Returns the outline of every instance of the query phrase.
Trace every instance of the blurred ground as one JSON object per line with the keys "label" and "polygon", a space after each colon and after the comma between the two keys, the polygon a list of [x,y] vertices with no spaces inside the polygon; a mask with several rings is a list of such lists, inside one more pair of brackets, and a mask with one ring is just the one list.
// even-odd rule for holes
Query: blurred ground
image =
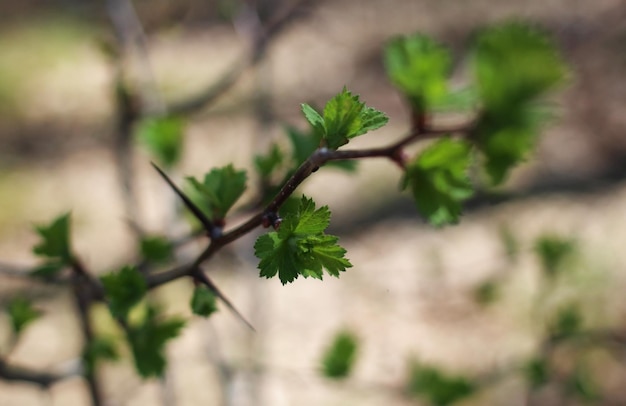
{"label": "blurred ground", "polygon": [[[516,172],[505,191],[522,197],[498,204],[480,200],[459,226],[436,231],[425,225],[397,191],[398,169],[386,162],[364,162],[356,176],[323,170],[305,185],[304,191],[332,209],[334,227],[355,266],[338,280],[300,280],[283,288],[277,280],[259,280],[252,251],[254,236],[246,237],[209,267],[217,282],[258,329],[253,335],[225,310],[208,322],[196,319],[170,347],[171,366],[167,385],[141,384],[126,365],[105,368],[105,391],[112,404],[160,404],[165,393],[175,393],[176,405],[221,404],[218,359],[234,368],[231,382],[237,405],[413,405],[401,392],[408,359],[414,357],[462,372],[479,373],[515,362],[536,348],[532,313],[534,293],[538,290],[537,261],[530,253],[534,239],[547,231],[580,240],[581,254],[568,295],[580,297],[594,322],[624,323],[626,217],[623,213],[626,141],[624,137],[626,97],[626,8],[621,0],[583,1],[352,1],[312,2],[306,15],[274,40],[258,72],[246,74],[229,94],[191,119],[181,173],[198,175],[213,167],[233,161],[239,167],[251,167],[250,157],[272,137],[280,136],[282,121],[301,126],[299,102],[322,103],[345,85],[369,104],[391,115],[390,125],[356,145],[383,145],[407,130],[403,103],[385,79],[380,57],[381,44],[392,35],[423,30],[461,51],[475,27],[507,17],[532,18],[551,32],[573,67],[571,86],[562,94],[562,120],[549,130],[531,161]],[[111,148],[114,131],[113,68],[98,46],[112,37],[104,9],[68,1],[50,9],[38,9],[35,2],[5,10],[0,39],[0,254],[3,262],[31,264],[32,224],[45,222],[65,210],[73,210],[75,249],[92,269],[105,272],[131,260],[134,244],[125,221]],[[245,41],[211,7],[189,0],[173,6],[171,2],[137,2],[139,17],[145,24],[153,73],[165,100],[179,100],[212,81],[246,51]],[[30,327],[9,361],[37,368],[57,368],[75,358],[80,346],[69,298],[53,289],[36,288],[47,317]],[[354,376],[344,383],[328,383],[317,374],[321,352],[338,328],[354,329],[363,343]],[[164,230],[171,194],[149,166],[150,156],[140,150],[135,158],[141,220],[151,230]],[[55,385],[47,395],[28,385],[0,383],[0,405],[87,404],[85,390],[77,379]],[[466,404],[525,405],[525,387],[519,379],[509,379]],[[493,278],[507,278],[502,300],[485,310],[476,304],[471,293],[480,283]],[[188,315],[189,282],[182,280],[155,293],[172,304],[170,312]],[[254,97],[259,89],[267,91],[276,123],[263,128],[254,117]],[[519,239],[523,254],[517,262],[508,261],[500,232],[504,225]],[[603,383],[610,391],[624,384],[624,365],[604,369]],[[0,295],[27,287],[23,282],[0,278]]]}

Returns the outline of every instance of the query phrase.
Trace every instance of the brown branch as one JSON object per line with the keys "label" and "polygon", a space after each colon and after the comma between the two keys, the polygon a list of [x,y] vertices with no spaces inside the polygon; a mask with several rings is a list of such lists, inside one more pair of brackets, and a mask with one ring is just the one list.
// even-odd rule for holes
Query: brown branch
{"label": "brown branch", "polygon": [[35,371],[25,368],[16,366],[8,365],[4,360],[0,359],[0,379],[7,381],[19,381],[26,382],[38,385],[46,389],[55,383],[73,376],[76,373],[58,374]]}
{"label": "brown branch", "polygon": [[[83,346],[87,346],[94,341],[95,335],[89,312],[94,300],[98,300],[94,296],[94,282],[81,263],[77,260],[73,258],[72,269],[72,285],[75,305],[79,318],[79,322],[83,337]],[[96,370],[83,365],[84,375],[90,395],[91,401],[94,406],[99,406],[103,404],[104,400]],[[97,296],[103,297],[102,294]]]}
{"label": "brown branch", "polygon": [[285,10],[277,12],[271,21],[257,33],[253,42],[251,51],[244,57],[229,67],[221,77],[196,95],[182,101],[169,105],[167,110],[170,114],[177,115],[187,115],[192,114],[212,103],[230,90],[244,73],[258,64],[272,40],[276,37],[293,22],[297,20],[301,15],[305,5],[310,4],[309,0],[299,0]]}

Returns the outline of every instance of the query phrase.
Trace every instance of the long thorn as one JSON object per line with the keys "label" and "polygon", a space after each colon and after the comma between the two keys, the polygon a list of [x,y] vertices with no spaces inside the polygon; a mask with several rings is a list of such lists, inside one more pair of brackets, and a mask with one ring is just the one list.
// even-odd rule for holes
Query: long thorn
{"label": "long thorn", "polygon": [[238,318],[248,327],[253,331],[256,332],[256,330],[249,321],[246,320],[243,315],[239,312],[228,298],[223,294],[206,274],[202,270],[198,268],[192,275],[196,278],[211,290],[231,311]]}
{"label": "long thorn", "polygon": [[210,236],[213,236],[215,231],[215,226],[206,216],[174,183],[155,163],[151,162],[151,164],[174,191],[181,199],[188,210],[199,220],[206,230]]}

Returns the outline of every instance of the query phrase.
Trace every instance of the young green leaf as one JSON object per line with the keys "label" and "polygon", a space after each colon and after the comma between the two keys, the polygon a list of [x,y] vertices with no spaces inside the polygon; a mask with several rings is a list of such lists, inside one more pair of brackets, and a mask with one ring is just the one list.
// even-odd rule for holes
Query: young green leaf
{"label": "young green leaf", "polygon": [[55,259],[67,264],[71,263],[71,253],[69,237],[70,231],[70,213],[67,213],[57,218],[50,224],[46,226],[36,226],[36,230],[42,239],[33,249],[33,253],[39,256]]}
{"label": "young green leaf", "polygon": [[119,359],[119,353],[116,344],[113,339],[106,337],[96,337],[87,342],[83,350],[82,357],[85,366],[88,372],[92,373],[95,369],[99,361],[104,360],[114,361]]}
{"label": "young green leaf", "polygon": [[224,219],[227,213],[241,196],[246,188],[246,184],[247,176],[245,171],[236,171],[231,164],[221,168],[216,168],[206,174],[202,183],[192,177],[188,177],[187,179],[198,193],[207,209],[210,219],[214,221]]}
{"label": "young green leaf", "polygon": [[566,65],[557,52],[555,47],[545,34],[530,25],[518,22],[508,22],[503,24],[489,27],[478,36],[474,51],[474,69],[479,93],[486,110],[504,113],[508,111],[544,95],[564,81],[567,71]]}
{"label": "young green leaf", "polygon": [[601,388],[594,378],[596,374],[590,371],[588,367],[584,363],[579,361],[572,375],[566,383],[566,389],[580,400],[582,404],[602,404],[602,395]]}
{"label": "young green leaf", "polygon": [[145,317],[140,323],[129,326],[127,332],[128,339],[133,355],[136,368],[140,375],[145,378],[152,377],[157,377],[162,375],[166,367],[165,346],[168,341],[178,336],[185,324],[184,320],[177,318],[171,318],[163,321],[159,316],[157,309],[149,306]]}
{"label": "young green leaf", "polygon": [[337,334],[330,345],[326,350],[322,359],[322,372],[324,376],[334,379],[339,379],[347,377],[352,370],[357,355],[358,343],[357,337],[353,333],[346,331],[342,331]]}
{"label": "young green leaf", "polygon": [[524,367],[523,370],[525,376],[528,383],[531,388],[536,389],[540,388],[549,382],[550,374],[549,365],[545,359],[538,358],[530,360]]}
{"label": "young green leaf", "polygon": [[512,168],[523,161],[536,143],[540,127],[548,121],[548,113],[544,107],[537,104],[520,105],[517,109],[503,113],[486,110],[479,116],[475,129],[475,141],[477,146],[482,152],[485,158],[485,169],[491,180],[492,184],[497,185],[503,182]]}
{"label": "young green leaf", "polygon": [[191,307],[194,314],[204,317],[207,317],[218,310],[217,307],[216,295],[204,286],[195,286],[193,294],[191,301]]}
{"label": "young green leaf", "polygon": [[560,309],[550,324],[550,332],[553,337],[569,337],[579,332],[583,326],[583,318],[580,312],[579,307],[575,304],[570,304]]}
{"label": "young green leaf", "polygon": [[255,255],[261,260],[258,266],[260,270],[260,275],[269,278],[278,274],[279,278],[283,284],[294,281],[298,276],[322,278],[324,268],[330,275],[338,277],[340,273],[352,265],[344,256],[346,251],[337,244],[338,238],[334,236],[323,234],[329,223],[330,213],[326,206],[316,209],[313,201],[303,196],[296,210],[286,213],[278,231],[271,232],[259,237],[255,244]]}
{"label": "young green leaf", "polygon": [[444,138],[431,145],[414,160],[408,164],[402,184],[403,189],[410,187],[418,209],[432,224],[438,226],[457,222],[461,213],[461,202],[472,195],[473,189],[467,174],[471,156],[471,148],[467,142],[448,138]]}
{"label": "young green leaf", "polygon": [[478,120],[476,128],[476,143],[486,157],[486,169],[494,184],[499,184],[505,179],[510,169],[523,160],[535,143],[539,126],[546,122],[546,109],[542,105],[544,97],[551,90],[563,83],[567,71],[566,66],[546,36],[538,30],[528,25],[516,22],[511,22],[489,28],[479,34],[474,51],[473,65],[479,95],[483,111]]}
{"label": "young green leaf", "polygon": [[30,272],[31,275],[40,278],[44,279],[53,277],[60,273],[67,265],[63,261],[51,260],[35,267]]}
{"label": "young green leaf", "polygon": [[276,169],[283,163],[284,159],[283,153],[280,149],[277,144],[273,144],[270,150],[267,155],[256,155],[254,159],[254,163],[257,171],[261,178],[264,179],[269,178]]}
{"label": "young green leaf", "polygon": [[364,134],[369,131],[377,129],[385,125],[388,121],[388,117],[383,113],[375,109],[368,107],[360,101],[358,95],[354,95],[345,88],[325,105],[323,117],[310,106],[306,104],[302,104],[302,110],[305,116],[316,132],[321,133],[327,147],[331,149],[336,149],[348,143],[350,139]]}
{"label": "young green leaf", "polygon": [[477,385],[464,377],[456,376],[450,376],[435,368],[414,363],[411,367],[408,386],[409,393],[414,396],[421,397],[427,399],[430,404],[443,406],[450,405],[475,393],[478,389]]}
{"label": "young green leaf", "polygon": [[135,267],[129,266],[125,266],[121,270],[104,275],[101,279],[108,300],[111,313],[114,317],[125,320],[131,308],[140,302],[147,290],[146,282],[142,275]]}
{"label": "young green leaf", "polygon": [[492,280],[487,280],[477,286],[474,290],[474,298],[477,304],[483,306],[487,306],[493,303],[499,299],[501,287],[496,281]]}
{"label": "young green leaf", "polygon": [[420,34],[416,34],[411,36],[395,38],[386,45],[384,59],[387,73],[393,83],[408,99],[415,110],[419,112],[425,112],[442,102],[447,93],[447,80],[450,69],[451,59],[448,50],[428,37]]}
{"label": "young green leaf", "polygon": [[156,158],[160,162],[166,167],[171,167],[179,161],[181,155],[185,125],[184,121],[179,117],[166,116],[168,117],[153,118],[145,119],[140,123],[138,131],[138,137],[147,147]]}
{"label": "young green leaf", "polygon": [[565,266],[575,252],[576,248],[575,242],[571,239],[562,238],[557,236],[546,235],[539,238],[535,243],[534,249],[541,263],[545,275],[550,278],[554,278]]}
{"label": "young green leaf", "polygon": [[140,248],[142,255],[146,260],[156,263],[161,263],[166,262],[172,259],[174,250],[170,241],[161,236],[148,236],[141,239]]}
{"label": "young green leaf", "polygon": [[27,325],[41,316],[41,312],[34,308],[31,302],[21,297],[17,297],[9,302],[7,309],[13,332],[16,335],[20,334]]}

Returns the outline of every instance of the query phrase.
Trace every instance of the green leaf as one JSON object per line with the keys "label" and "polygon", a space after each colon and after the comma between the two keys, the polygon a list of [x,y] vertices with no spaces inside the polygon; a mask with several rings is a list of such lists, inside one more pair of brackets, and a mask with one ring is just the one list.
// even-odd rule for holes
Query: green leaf
{"label": "green leaf", "polygon": [[191,301],[191,307],[194,314],[204,317],[207,317],[218,310],[216,298],[213,292],[212,292],[204,286],[196,286],[194,290],[193,295]]}
{"label": "green leaf", "polygon": [[500,296],[500,286],[497,282],[492,280],[489,280],[482,283],[475,288],[474,293],[474,298],[477,304],[484,306],[492,304],[497,301]]}
{"label": "green leaf", "polygon": [[523,371],[525,376],[528,383],[531,388],[536,389],[541,388],[549,382],[549,365],[545,359],[532,359],[525,365]]}
{"label": "green leaf", "polygon": [[304,133],[292,127],[287,127],[286,129],[287,135],[291,143],[294,167],[297,168],[308,159],[308,158],[320,145],[321,138],[314,133]]}
{"label": "green leaf", "polygon": [[360,102],[358,95],[354,95],[345,88],[325,105],[323,117],[310,106],[306,104],[302,104],[302,110],[305,116],[316,132],[321,133],[327,147],[331,149],[336,149],[348,143],[350,139],[361,135],[384,126],[388,121],[388,117],[383,113],[375,109],[367,107],[364,103]]}
{"label": "green leaf", "polygon": [[576,244],[574,240],[551,235],[546,235],[539,238],[535,243],[534,249],[541,263],[545,275],[550,278],[556,277],[569,263],[576,250]]}
{"label": "green leaf", "polygon": [[480,97],[486,109],[490,111],[505,113],[539,97],[544,95],[564,81],[567,71],[566,65],[557,52],[556,48],[544,33],[530,25],[518,22],[508,22],[503,24],[489,27],[478,36],[474,51],[474,61],[473,65]]}
{"label": "green leaf", "polygon": [[346,251],[337,244],[338,238],[334,236],[323,234],[329,223],[330,213],[326,206],[315,210],[315,202],[303,196],[297,208],[291,211],[281,210],[284,216],[279,230],[260,236],[255,243],[255,255],[261,260],[258,266],[261,276],[268,278],[278,275],[283,284],[294,281],[298,276],[322,279],[324,268],[330,275],[338,277],[340,273],[352,265],[344,256]]}
{"label": "green leaf", "polygon": [[348,376],[352,370],[357,356],[358,342],[357,338],[353,333],[346,331],[337,333],[332,342],[325,352],[322,359],[322,371],[323,375],[329,378],[338,379],[344,378]]}
{"label": "green leaf", "polygon": [[125,320],[131,308],[141,301],[147,290],[146,282],[143,276],[135,267],[129,266],[125,266],[120,271],[107,274],[101,277],[101,280],[106,293],[106,297],[108,300],[111,313],[114,317]]}
{"label": "green leaf", "polygon": [[544,106],[536,104],[530,104],[521,106],[504,114],[486,110],[478,118],[475,131],[475,143],[485,156],[485,169],[491,180],[492,184],[496,185],[503,182],[512,168],[523,161],[536,143],[540,127],[548,120],[548,113]]}
{"label": "green leaf", "polygon": [[470,197],[473,193],[473,188],[467,174],[471,156],[471,148],[467,142],[460,140],[453,140],[449,138],[444,138],[431,145],[414,160],[408,164],[402,184],[403,189],[410,187],[418,209],[432,224],[438,226],[457,222],[461,213],[462,201]]}
{"label": "green leaf", "polygon": [[387,73],[393,83],[408,99],[415,110],[419,112],[424,112],[442,103],[447,94],[447,78],[450,70],[451,60],[448,50],[428,37],[420,34],[416,34],[411,36],[395,38],[388,43],[385,49],[384,61]]}
{"label": "green leaf", "polygon": [[153,307],[148,307],[147,313],[145,317],[140,323],[129,326],[127,331],[128,339],[133,355],[136,368],[140,375],[145,378],[162,376],[166,366],[165,346],[168,341],[178,336],[185,324],[184,320],[177,318],[172,318],[164,320],[160,317],[157,310]]}
{"label": "green leaf", "polygon": [[[293,162],[294,170],[307,160],[312,153],[319,147],[322,139],[322,134],[318,134],[314,131],[308,134],[299,131],[292,127],[287,127],[286,130],[287,134],[292,145]],[[354,171],[356,169],[357,165],[356,161],[346,160],[348,161],[331,161],[326,163],[325,167],[332,167],[341,169],[350,172]],[[290,176],[293,172],[291,172],[286,175]]]}
{"label": "green leaf", "polygon": [[470,113],[476,110],[480,105],[480,100],[476,86],[468,86],[457,90],[450,91],[440,98],[437,98],[430,107],[436,112],[466,112]]}
{"label": "green leaf", "polygon": [[257,171],[261,178],[269,178],[276,169],[283,163],[284,159],[283,154],[277,144],[273,144],[270,150],[267,155],[259,155],[255,156],[254,161],[255,166]]}
{"label": "green leaf", "polygon": [[560,309],[550,324],[550,332],[553,337],[560,337],[560,338],[572,336],[579,332],[583,326],[583,319],[577,304],[570,304]]}
{"label": "green leaf", "polygon": [[431,404],[442,406],[449,405],[466,398],[470,396],[476,392],[478,388],[476,384],[463,377],[457,376],[450,376],[435,368],[414,363],[411,368],[408,386],[409,393],[414,396],[427,399]]}
{"label": "green leaf", "polygon": [[185,123],[182,118],[178,117],[166,116],[168,117],[149,118],[142,121],[139,126],[138,133],[139,138],[156,158],[156,159],[166,167],[171,167],[177,163],[180,159],[183,143],[183,139],[185,127]]}
{"label": "green leaf", "polygon": [[36,267],[29,272],[33,276],[44,279],[54,277],[59,273],[67,266],[64,262],[58,261],[48,261]]}
{"label": "green leaf", "polygon": [[304,115],[307,120],[311,125],[316,132],[320,134],[326,134],[326,129],[324,119],[313,107],[305,103],[301,104],[301,109]]}
{"label": "green leaf", "polygon": [[246,188],[246,184],[247,176],[245,171],[236,171],[231,164],[221,168],[216,168],[206,174],[202,183],[191,177],[186,178],[199,194],[204,204],[207,208],[209,217],[214,221],[224,219],[227,213],[241,196]]}
{"label": "green leaf", "polygon": [[17,297],[9,302],[7,309],[12,329],[15,335],[17,335],[21,333],[27,325],[41,316],[41,312],[34,308],[29,300],[21,297]]}
{"label": "green leaf", "polygon": [[522,161],[535,144],[539,127],[546,122],[545,95],[563,82],[566,76],[567,68],[546,35],[531,26],[516,22],[511,22],[486,29],[478,37],[474,51],[473,65],[479,95],[483,111],[478,120],[475,141],[486,157],[486,169],[494,184],[499,184],[504,180],[512,167]]}
{"label": "green leaf", "polygon": [[160,236],[148,236],[141,239],[140,245],[141,255],[147,260],[156,263],[165,263],[173,258],[174,249],[170,241],[164,237]]}
{"label": "green leaf", "polygon": [[67,213],[57,218],[50,224],[46,226],[36,226],[36,230],[42,240],[33,249],[33,253],[40,256],[59,260],[66,264],[70,264],[72,260],[69,238],[70,228],[70,213]]}
{"label": "green leaf", "polygon": [[499,234],[504,248],[505,254],[508,260],[514,265],[518,260],[520,252],[520,245],[518,239],[509,227],[504,226],[500,228]]}
{"label": "green leaf", "polygon": [[595,381],[594,376],[582,362],[579,362],[574,371],[574,372],[567,382],[567,388],[569,392],[573,394],[584,403],[589,404],[601,404],[602,396],[601,389]]}
{"label": "green leaf", "polygon": [[104,360],[115,361],[119,359],[119,353],[115,342],[113,339],[106,337],[96,337],[87,342],[83,350],[82,356],[83,362],[89,374],[93,373],[99,361]]}

